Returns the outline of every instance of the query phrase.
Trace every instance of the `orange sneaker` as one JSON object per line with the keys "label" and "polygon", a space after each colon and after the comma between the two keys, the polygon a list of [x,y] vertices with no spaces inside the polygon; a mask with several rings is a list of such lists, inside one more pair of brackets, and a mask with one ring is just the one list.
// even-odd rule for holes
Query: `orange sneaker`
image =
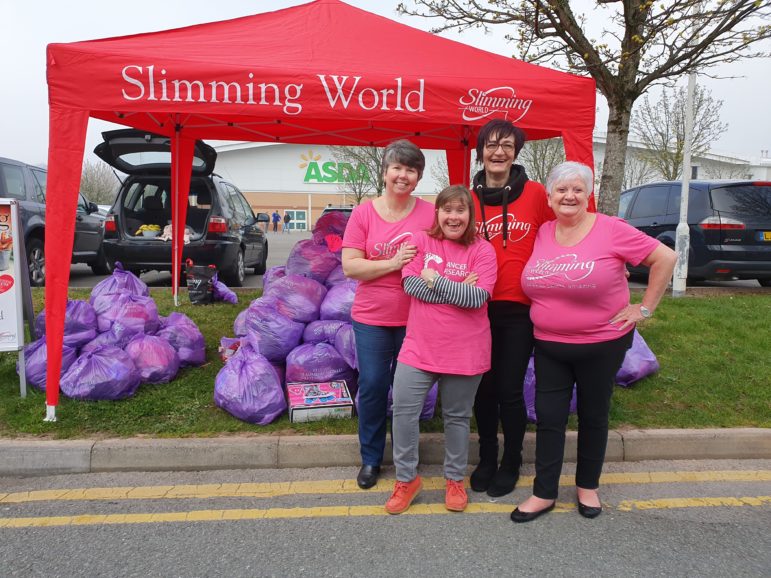
{"label": "orange sneaker", "polygon": [[393,493],[386,503],[385,508],[389,514],[399,514],[407,510],[413,501],[421,491],[422,487],[422,481],[419,475],[416,478],[409,482],[396,481]]}
{"label": "orange sneaker", "polygon": [[447,510],[458,512],[462,512],[466,509],[468,502],[467,494],[462,480],[459,481],[447,479],[446,483],[445,506]]}

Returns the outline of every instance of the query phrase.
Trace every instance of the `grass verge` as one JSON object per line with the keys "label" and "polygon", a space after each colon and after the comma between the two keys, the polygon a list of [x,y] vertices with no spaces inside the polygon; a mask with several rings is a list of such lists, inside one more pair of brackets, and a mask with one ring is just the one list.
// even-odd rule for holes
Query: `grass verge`
{"label": "grass verge", "polygon": [[[771,357],[768,352],[768,321],[771,317],[771,294],[721,296],[691,296],[677,300],[666,298],[652,318],[640,330],[661,363],[661,372],[626,389],[616,388],[610,418],[611,428],[771,427]],[[198,324],[207,342],[207,363],[203,367],[183,369],[172,383],[161,385],[142,385],[134,398],[116,402],[86,402],[61,398],[57,423],[44,423],[45,394],[31,388],[26,399],[21,399],[15,366],[17,355],[13,353],[0,354],[0,437],[86,438],[139,436],[162,437],[208,436],[227,434],[355,434],[357,420],[328,420],[292,425],[286,416],[265,427],[241,422],[213,405],[214,379],[221,366],[216,348],[222,335],[232,336],[232,324],[238,312],[259,295],[259,291],[239,293],[240,305],[217,304],[206,306],[191,306],[184,289],[180,291],[180,311],[188,315]],[[166,315],[175,310],[169,288],[151,291],[161,314]],[[436,418],[422,424],[423,431],[441,431],[441,420]],[[44,293],[33,289],[35,311],[42,310]],[[86,299],[90,290],[71,290],[70,298]]]}

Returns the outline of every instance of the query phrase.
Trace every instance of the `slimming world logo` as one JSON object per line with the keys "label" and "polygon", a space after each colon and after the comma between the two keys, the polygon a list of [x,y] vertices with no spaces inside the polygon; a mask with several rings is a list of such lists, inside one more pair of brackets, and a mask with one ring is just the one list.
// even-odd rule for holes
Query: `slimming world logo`
{"label": "slimming world logo", "polygon": [[356,166],[346,162],[337,163],[333,161],[321,162],[321,155],[310,150],[300,155],[301,161],[297,167],[305,170],[303,181],[305,183],[336,183],[357,182],[359,183],[368,181],[369,175],[366,165],[360,163]]}
{"label": "slimming world logo", "polygon": [[502,86],[485,90],[474,88],[469,89],[466,95],[459,98],[462,112],[462,118],[467,121],[475,121],[502,113],[503,117],[513,122],[517,122],[525,116],[533,103],[532,99],[525,99],[517,97],[515,88],[507,86]]}

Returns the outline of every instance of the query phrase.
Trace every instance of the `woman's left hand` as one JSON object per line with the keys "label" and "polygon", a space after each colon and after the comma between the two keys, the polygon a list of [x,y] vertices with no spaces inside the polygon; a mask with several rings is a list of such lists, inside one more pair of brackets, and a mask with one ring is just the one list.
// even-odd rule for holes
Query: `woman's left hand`
{"label": "woman's left hand", "polygon": [[620,332],[621,331],[635,325],[636,323],[645,319],[641,313],[639,304],[630,304],[617,313],[610,321],[611,324],[619,324],[617,328]]}

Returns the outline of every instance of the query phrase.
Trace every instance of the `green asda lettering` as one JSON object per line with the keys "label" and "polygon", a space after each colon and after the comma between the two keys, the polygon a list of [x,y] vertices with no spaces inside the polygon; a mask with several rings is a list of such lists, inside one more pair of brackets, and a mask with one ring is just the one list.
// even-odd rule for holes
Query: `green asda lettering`
{"label": "green asda lettering", "polygon": [[308,163],[304,179],[304,183],[331,183],[362,182],[370,179],[366,165],[361,163],[355,167],[350,163],[343,162],[339,163],[330,161],[322,163],[312,161]]}

